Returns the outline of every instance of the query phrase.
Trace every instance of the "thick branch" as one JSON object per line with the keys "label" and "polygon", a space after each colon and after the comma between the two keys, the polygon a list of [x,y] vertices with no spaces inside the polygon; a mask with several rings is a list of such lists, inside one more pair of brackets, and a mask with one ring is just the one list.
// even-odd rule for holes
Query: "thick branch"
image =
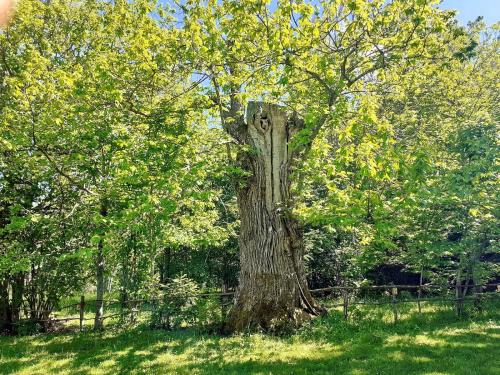
{"label": "thick branch", "polygon": [[222,126],[226,132],[241,144],[245,144],[246,135],[245,129],[246,127],[243,115],[243,107],[236,98],[236,95],[234,91],[230,94],[230,104],[229,108],[225,108],[222,99],[220,86],[213,72],[211,78],[215,93],[215,101],[218,108]]}

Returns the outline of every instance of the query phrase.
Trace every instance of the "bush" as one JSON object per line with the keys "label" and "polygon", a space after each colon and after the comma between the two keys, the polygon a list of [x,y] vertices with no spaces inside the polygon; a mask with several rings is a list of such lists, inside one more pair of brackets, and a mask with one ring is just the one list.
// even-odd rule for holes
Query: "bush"
{"label": "bush", "polygon": [[199,298],[196,303],[197,311],[197,325],[201,327],[207,327],[221,324],[223,319],[219,297],[215,296],[212,296],[207,298]]}
{"label": "bush", "polygon": [[197,308],[197,295],[199,291],[197,284],[185,275],[181,275],[173,279],[165,288],[164,293],[159,305],[153,311],[151,319],[151,325],[156,328],[173,329],[194,324],[196,322]]}
{"label": "bush", "polygon": [[172,280],[166,287],[159,305],[154,307],[151,319],[151,326],[155,328],[159,328],[171,330],[191,326],[207,326],[220,323],[222,319],[221,307],[217,296],[211,297],[201,297],[198,285],[192,280],[185,275],[182,275]]}

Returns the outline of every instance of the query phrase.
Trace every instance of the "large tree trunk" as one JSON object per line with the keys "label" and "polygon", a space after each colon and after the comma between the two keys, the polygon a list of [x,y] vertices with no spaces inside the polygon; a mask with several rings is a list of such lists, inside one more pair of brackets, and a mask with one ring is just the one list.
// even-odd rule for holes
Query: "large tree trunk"
{"label": "large tree trunk", "polygon": [[227,331],[239,331],[249,329],[275,330],[286,326],[299,324],[312,316],[322,313],[323,309],[315,304],[307,285],[302,258],[304,253],[303,232],[300,225],[290,212],[290,185],[289,176],[291,171],[292,155],[288,142],[292,132],[296,129],[295,119],[287,117],[283,109],[278,106],[264,103],[250,103],[247,112],[247,124],[245,141],[252,149],[239,156],[239,161],[242,167],[250,173],[245,183],[238,185],[238,200],[241,222],[241,228],[239,240],[240,252],[240,266],[239,285],[235,304],[227,325]]}

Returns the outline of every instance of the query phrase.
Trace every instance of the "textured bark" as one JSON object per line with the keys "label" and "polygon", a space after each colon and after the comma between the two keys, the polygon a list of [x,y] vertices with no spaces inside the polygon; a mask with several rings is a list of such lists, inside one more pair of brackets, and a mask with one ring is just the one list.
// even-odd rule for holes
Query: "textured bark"
{"label": "textured bark", "polygon": [[23,302],[23,298],[25,285],[25,276],[24,272],[19,272],[13,276],[12,281],[12,301],[11,305],[12,311],[12,321],[14,324],[18,323],[20,319],[21,307]]}
{"label": "textured bark", "polygon": [[239,163],[250,175],[244,184],[238,185],[238,200],[241,222],[241,228],[239,240],[240,252],[240,266],[239,285],[235,303],[226,328],[230,332],[251,329],[273,330],[291,325],[296,325],[324,311],[315,304],[307,285],[302,258],[304,253],[303,232],[299,222],[290,214],[290,175],[293,156],[289,147],[290,138],[299,126],[299,120],[287,117],[286,112],[280,106],[253,102],[248,105],[246,135],[240,137],[250,146],[251,150],[239,156]]}
{"label": "textured bark", "polygon": [[98,244],[98,252],[96,258],[96,309],[94,321],[94,330],[99,330],[103,329],[103,325],[104,305],[103,301],[105,288],[104,283],[104,260],[102,238]]}
{"label": "textured bark", "polygon": [[[11,276],[5,276],[0,283],[0,334],[13,334],[17,333],[18,324],[20,319],[21,305],[22,307],[24,288],[24,281],[25,274],[21,272]],[[10,289],[11,298],[9,302],[9,289]]]}
{"label": "textured bark", "polygon": [[[99,330],[103,329],[104,304],[105,280],[105,259],[103,251],[104,244],[104,240],[102,235],[98,243],[98,249],[96,257],[96,309],[94,321],[94,330]],[[107,205],[105,200],[102,201],[100,212],[101,216],[106,217],[107,215]]]}
{"label": "textured bark", "polygon": [[0,280],[0,334],[6,333],[10,333],[12,330],[12,312],[11,307],[9,303],[9,293],[8,289],[9,285],[7,277]]}

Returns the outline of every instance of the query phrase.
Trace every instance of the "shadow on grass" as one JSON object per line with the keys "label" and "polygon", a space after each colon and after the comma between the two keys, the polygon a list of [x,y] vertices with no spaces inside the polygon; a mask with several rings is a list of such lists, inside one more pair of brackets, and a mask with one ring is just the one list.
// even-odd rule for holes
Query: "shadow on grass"
{"label": "shadow on grass", "polygon": [[343,320],[340,313],[334,311],[327,317],[312,323],[293,336],[279,337],[256,335],[244,335],[229,337],[200,335],[190,330],[170,333],[139,328],[125,331],[116,330],[102,333],[87,333],[68,335],[42,335],[34,337],[0,338],[0,373],[57,373],[86,374],[97,369],[104,374],[131,373],[172,374],[217,374],[221,373],[258,374],[473,374],[500,374],[500,363],[498,357],[500,338],[498,307],[498,303],[488,306],[488,312],[474,318],[457,319],[449,309],[404,315],[397,324],[383,322],[383,317],[391,314],[389,309],[366,309],[353,312],[353,318],[347,322]]}

